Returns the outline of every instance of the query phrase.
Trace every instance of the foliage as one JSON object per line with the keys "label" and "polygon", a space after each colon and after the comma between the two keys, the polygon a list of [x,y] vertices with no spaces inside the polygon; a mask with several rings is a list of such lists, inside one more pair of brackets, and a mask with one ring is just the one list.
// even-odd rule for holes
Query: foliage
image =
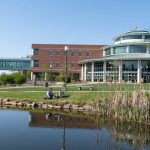
{"label": "foliage", "polygon": [[0,77],[0,83],[1,85],[12,84],[21,84],[25,82],[26,80],[25,76],[19,73],[13,73],[11,74],[2,74]]}
{"label": "foliage", "polygon": [[[65,82],[65,77],[63,76],[57,75],[59,76],[56,76],[55,80],[58,82]],[[67,83],[70,83],[71,82],[71,78],[69,77],[67,77]]]}

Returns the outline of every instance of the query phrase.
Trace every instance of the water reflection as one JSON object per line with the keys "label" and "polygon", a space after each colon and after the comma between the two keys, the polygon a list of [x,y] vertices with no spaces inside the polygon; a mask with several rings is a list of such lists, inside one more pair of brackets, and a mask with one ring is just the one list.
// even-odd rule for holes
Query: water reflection
{"label": "water reflection", "polygon": [[[63,115],[55,113],[42,113],[30,112],[30,116],[31,120],[30,119],[29,126],[32,127],[37,127],[58,128],[62,128],[62,148],[60,149],[65,150],[66,148],[66,137],[66,129],[75,129],[73,128],[82,129],[88,129],[96,131],[95,137],[96,141],[95,139],[97,145],[101,145],[105,144],[104,148],[111,149],[135,149],[139,150],[150,149],[150,126],[136,123],[120,122],[115,120],[103,118],[101,116],[97,115],[88,116],[86,115],[77,116]],[[98,146],[99,149],[102,146]]]}
{"label": "water reflection", "polygon": [[110,118],[104,118],[99,115],[91,115],[82,113],[78,114],[79,113],[61,112],[41,112],[10,110],[0,110],[0,117],[1,121],[0,126],[0,149],[5,150],[12,150],[10,149],[19,150],[35,150],[33,149],[40,150],[94,150],[129,150],[150,150],[150,126],[141,124],[115,121]]}

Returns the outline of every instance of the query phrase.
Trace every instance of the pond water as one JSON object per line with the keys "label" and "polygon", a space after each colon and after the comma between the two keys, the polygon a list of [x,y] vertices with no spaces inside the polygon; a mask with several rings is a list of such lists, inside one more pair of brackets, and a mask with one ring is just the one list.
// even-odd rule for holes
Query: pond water
{"label": "pond water", "polygon": [[97,116],[85,114],[75,114],[65,113],[51,112],[45,112],[27,111],[4,109],[0,109],[0,150],[101,150],[99,149],[106,150],[150,150],[150,126],[147,126],[139,124],[135,124],[119,122],[102,118]]}

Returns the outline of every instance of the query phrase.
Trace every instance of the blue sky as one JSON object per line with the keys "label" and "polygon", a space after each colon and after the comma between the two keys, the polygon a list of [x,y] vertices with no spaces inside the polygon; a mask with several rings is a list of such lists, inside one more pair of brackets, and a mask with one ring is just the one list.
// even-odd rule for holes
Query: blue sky
{"label": "blue sky", "polygon": [[112,44],[112,37],[137,27],[150,29],[150,17],[149,12],[150,0],[0,0],[0,53],[0,57],[20,57],[32,54],[31,43],[50,44]]}

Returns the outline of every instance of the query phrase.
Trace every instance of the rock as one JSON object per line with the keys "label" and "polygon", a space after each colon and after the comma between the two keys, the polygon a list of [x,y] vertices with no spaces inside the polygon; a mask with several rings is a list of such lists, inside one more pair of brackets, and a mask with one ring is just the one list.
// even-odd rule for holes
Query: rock
{"label": "rock", "polygon": [[9,102],[9,99],[3,99],[3,102]]}
{"label": "rock", "polygon": [[70,109],[71,107],[71,105],[69,104],[65,104],[67,105],[63,105],[63,109]]}
{"label": "rock", "polygon": [[39,105],[35,102],[33,102],[32,105],[32,107],[37,107]]}
{"label": "rock", "polygon": [[26,107],[32,107],[32,103],[26,103]]}
{"label": "rock", "polygon": [[84,108],[82,107],[78,107],[78,109],[76,110],[80,111],[84,111]]}
{"label": "rock", "polygon": [[79,105],[71,105],[71,107],[69,108],[76,110],[77,110],[78,106]]}
{"label": "rock", "polygon": [[18,101],[17,106],[24,106],[24,103],[23,102],[19,102]]}
{"label": "rock", "polygon": [[92,108],[92,107],[88,105],[84,105],[83,108],[86,110],[91,110]]}
{"label": "rock", "polygon": [[43,104],[42,107],[43,109],[47,109],[48,107],[48,105],[47,104]]}
{"label": "rock", "polygon": [[47,107],[50,109],[54,108],[52,107],[54,106],[49,104]]}
{"label": "rock", "polygon": [[62,109],[64,107],[62,106],[53,106],[53,108],[58,109]]}

